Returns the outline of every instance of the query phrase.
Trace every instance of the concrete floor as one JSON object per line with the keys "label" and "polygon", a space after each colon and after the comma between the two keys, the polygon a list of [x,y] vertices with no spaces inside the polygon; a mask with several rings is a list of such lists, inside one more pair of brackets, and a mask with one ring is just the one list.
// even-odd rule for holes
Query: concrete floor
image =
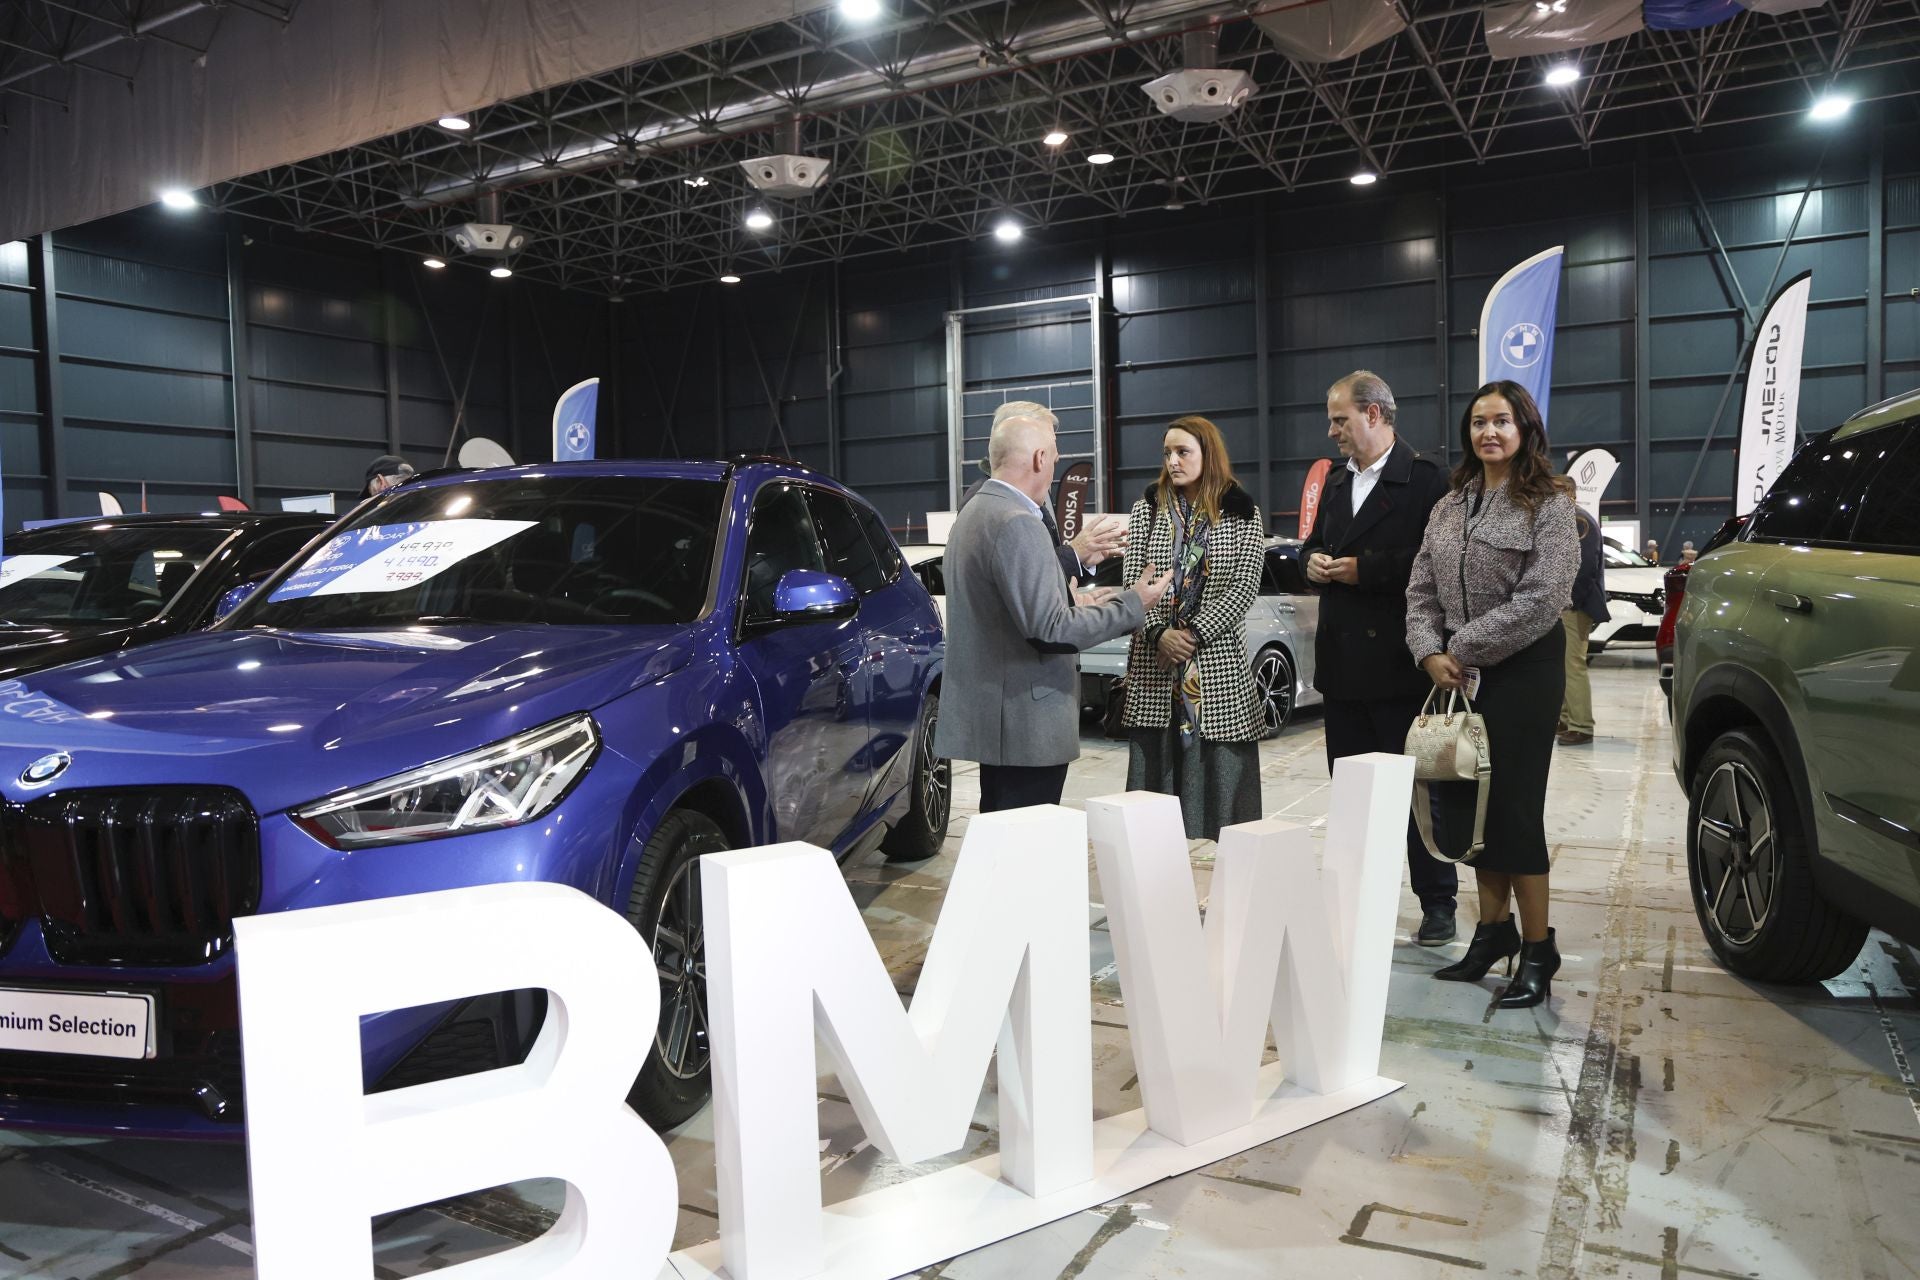
{"label": "concrete floor", "polygon": [[[1670,774],[1666,722],[1648,654],[1620,653],[1595,660],[1600,740],[1556,754],[1548,828],[1554,847],[1554,915],[1565,960],[1549,1007],[1493,1013],[1494,979],[1479,987],[1433,982],[1427,974],[1461,952],[1404,945],[1418,914],[1407,900],[1392,981],[1382,1072],[1407,1083],[1390,1097],[1282,1140],[921,1273],[953,1280],[1025,1277],[1213,1277],[1690,1276],[1894,1280],[1920,1276],[1920,1100],[1902,1046],[1920,1047],[1920,964],[1911,950],[1876,933],[1850,972],[1821,986],[1767,990],[1726,975],[1707,952],[1686,897],[1684,801]],[[69,1140],[0,1132],[0,1276],[222,1280],[250,1275],[245,1163],[240,1149]],[[396,1215],[376,1223],[380,1277],[417,1276],[537,1235],[552,1219],[558,1184],[527,1183]],[[900,988],[912,989],[965,821],[956,820],[946,854],[920,867],[896,869],[873,857],[847,867],[848,878]],[[1312,822],[1324,817],[1328,787],[1319,721],[1311,711],[1263,750],[1266,812]],[[1121,1000],[1102,920],[1093,920],[1096,1103],[1103,1115],[1138,1107]],[[831,1076],[822,1078],[823,1169],[829,1201],[905,1175],[866,1145]],[[671,1138],[683,1195],[677,1245],[715,1235],[709,1126],[703,1113]],[[1068,803],[1121,789],[1125,749],[1091,737],[1069,783]],[[974,775],[955,778],[958,818],[977,803]],[[1198,846],[1193,866],[1204,893],[1211,845]],[[970,1156],[992,1148],[992,1133],[981,1123]],[[1472,930],[1471,889],[1462,899],[1462,935]]]}

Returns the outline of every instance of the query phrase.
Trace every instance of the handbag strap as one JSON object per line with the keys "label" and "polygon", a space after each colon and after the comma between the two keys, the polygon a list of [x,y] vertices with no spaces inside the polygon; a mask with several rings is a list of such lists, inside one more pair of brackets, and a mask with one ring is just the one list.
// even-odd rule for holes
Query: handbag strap
{"label": "handbag strap", "polygon": [[1484,849],[1484,831],[1490,786],[1491,765],[1486,753],[1482,753],[1476,769],[1476,800],[1473,833],[1469,848],[1458,857],[1450,856],[1440,849],[1434,835],[1431,812],[1430,786],[1425,780],[1414,783],[1413,814],[1417,829],[1429,854],[1441,860],[1453,863],[1472,862]]}

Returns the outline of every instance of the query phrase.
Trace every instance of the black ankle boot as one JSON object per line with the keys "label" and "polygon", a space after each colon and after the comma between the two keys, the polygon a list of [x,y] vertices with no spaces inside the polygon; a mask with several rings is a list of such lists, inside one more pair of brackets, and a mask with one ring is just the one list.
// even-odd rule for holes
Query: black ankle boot
{"label": "black ankle boot", "polygon": [[1505,920],[1478,926],[1463,958],[1454,964],[1436,970],[1433,975],[1437,980],[1475,982],[1480,980],[1496,962],[1504,959],[1509,961],[1507,972],[1511,972],[1511,958],[1521,950],[1521,938],[1510,914]]}
{"label": "black ankle boot", "polygon": [[1550,928],[1546,939],[1538,942],[1522,942],[1518,972],[1497,1001],[1497,1007],[1504,1009],[1529,1008],[1543,1003],[1550,996],[1550,980],[1560,966],[1561,958],[1556,945],[1555,931]]}

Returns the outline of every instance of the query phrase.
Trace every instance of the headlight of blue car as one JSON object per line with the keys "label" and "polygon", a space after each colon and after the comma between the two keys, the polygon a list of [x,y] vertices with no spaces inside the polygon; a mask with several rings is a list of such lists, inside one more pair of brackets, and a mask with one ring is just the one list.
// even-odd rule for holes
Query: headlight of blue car
{"label": "headlight of blue car", "polygon": [[292,810],[292,817],[304,829],[330,847],[343,850],[414,841],[507,827],[533,820],[554,807],[589,766],[597,753],[598,735],[590,715],[581,714],[534,729],[467,753],[442,760]]}

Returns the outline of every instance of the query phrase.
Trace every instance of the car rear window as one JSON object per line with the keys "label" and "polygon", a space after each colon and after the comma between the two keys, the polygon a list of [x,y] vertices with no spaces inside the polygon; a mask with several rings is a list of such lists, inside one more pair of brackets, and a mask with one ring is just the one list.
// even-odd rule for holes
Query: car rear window
{"label": "car rear window", "polygon": [[1859,546],[1901,551],[1920,551],[1920,420],[1912,420],[1853,438],[1872,456],[1872,474],[1867,484],[1853,531],[1853,541]]}
{"label": "car rear window", "polygon": [[1769,490],[1755,514],[1750,536],[1751,540],[1793,543],[1847,542],[1861,507],[1864,488],[1871,475],[1870,452],[1862,436],[1836,442],[1829,432],[1803,446]]}

